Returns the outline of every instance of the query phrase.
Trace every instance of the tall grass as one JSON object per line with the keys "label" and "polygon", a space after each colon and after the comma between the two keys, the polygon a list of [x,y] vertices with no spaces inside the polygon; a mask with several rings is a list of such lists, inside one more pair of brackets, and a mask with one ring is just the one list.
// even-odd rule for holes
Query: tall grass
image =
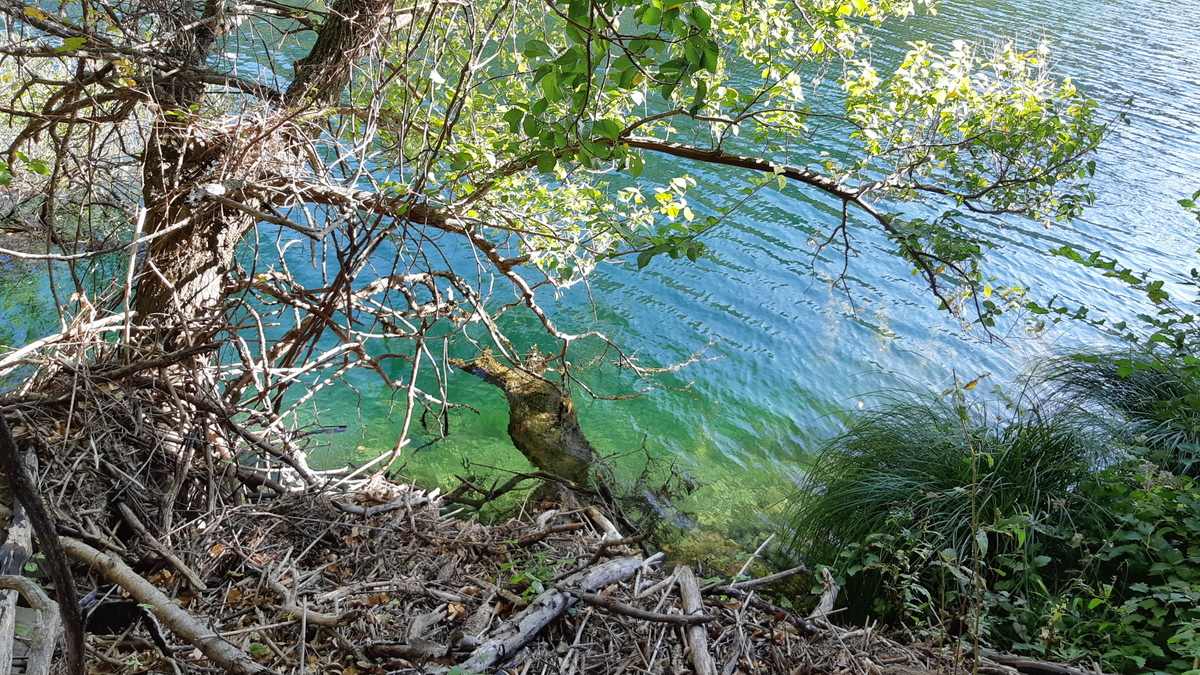
{"label": "tall grass", "polygon": [[1047,369],[1049,380],[1059,385],[1067,392],[1106,415],[1115,414],[1111,419],[1115,437],[1144,447],[1159,454],[1165,468],[1195,476],[1200,474],[1200,367],[1181,361],[1117,353],[1077,354],[1056,360]]}
{"label": "tall grass", "polygon": [[885,530],[898,513],[902,521],[917,524],[960,552],[967,552],[977,527],[1017,516],[1069,520],[1074,488],[1092,472],[1101,451],[1080,419],[1068,411],[1050,410],[1043,404],[1024,405],[1019,412],[997,420],[983,408],[966,409],[950,401],[893,399],[857,417],[846,432],[828,443],[811,468],[795,502],[792,520],[793,549],[811,560],[832,561],[843,547]]}

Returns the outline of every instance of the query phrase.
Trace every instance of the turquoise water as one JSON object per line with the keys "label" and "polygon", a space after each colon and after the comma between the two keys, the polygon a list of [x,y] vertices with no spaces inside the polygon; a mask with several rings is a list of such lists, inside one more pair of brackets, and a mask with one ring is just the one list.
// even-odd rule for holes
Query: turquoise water
{"label": "turquoise water", "polygon": [[[845,412],[870,404],[873,396],[886,389],[944,389],[954,381],[988,375],[976,392],[985,397],[992,386],[1008,384],[1040,356],[1103,338],[1078,326],[1053,326],[1032,336],[1019,316],[1004,328],[1004,342],[993,341],[937,310],[922,286],[868,222],[857,222],[849,295],[829,283],[841,267],[840,257],[814,257],[815,244],[837,220],[837,206],[793,186],[762,192],[706,239],[712,253],[696,263],[661,258],[642,271],[610,266],[596,274],[589,289],[575,288],[559,299],[544,298],[566,331],[596,325],[651,365],[669,365],[701,350],[705,358],[680,372],[651,382],[638,382],[609,368],[592,369],[586,379],[608,395],[647,390],[633,400],[594,400],[577,392],[576,401],[586,433],[601,452],[625,456],[617,461],[626,473],[638,470],[643,453],[679,465],[703,485],[691,502],[711,523],[731,529],[750,523],[787,493],[814,447],[839,429]],[[1053,47],[1056,73],[1071,76],[1110,113],[1127,109],[1131,123],[1114,130],[1098,159],[1096,206],[1077,222],[1048,229],[1031,222],[1005,220],[987,270],[1001,282],[1030,287],[1035,299],[1076,298],[1113,315],[1128,316],[1143,308],[1139,297],[1045,252],[1064,243],[1115,254],[1128,265],[1163,275],[1194,263],[1200,232],[1175,201],[1200,187],[1200,10],[1200,3],[1157,0],[1011,0],[943,3],[937,16],[916,18],[877,36],[873,57],[894,61],[911,39],[987,41],[1013,38],[1026,47],[1045,37]],[[506,411],[501,393],[465,374],[454,374],[449,395],[478,409],[452,412],[450,438],[426,445],[432,436],[415,437],[403,471],[425,482],[444,482],[469,463],[519,469],[525,464],[506,436]],[[392,445],[403,417],[403,394],[382,390],[368,376],[317,401],[322,423],[349,425],[345,433],[323,437],[314,461],[327,464],[367,458]],[[0,285],[0,342],[38,335],[47,328],[29,280],[6,274]],[[712,209],[745,185],[743,173],[697,165],[685,167],[700,182],[689,198]],[[646,180],[674,175],[680,165],[648,159]],[[509,330],[532,341],[536,327],[515,323]]]}
{"label": "turquoise water", "polygon": [[[992,386],[1009,384],[1039,356],[1104,338],[1078,326],[1051,327],[1033,337],[1018,317],[996,343],[939,311],[905,265],[890,255],[887,242],[863,221],[855,233],[859,254],[851,261],[851,297],[830,285],[841,259],[813,258],[815,243],[837,218],[837,206],[791,186],[762,193],[706,240],[713,254],[696,263],[657,258],[645,271],[606,267],[592,282],[591,301],[579,290],[553,304],[569,331],[594,323],[650,363],[667,366],[703,349],[706,359],[665,380],[639,398],[621,402],[576,397],[585,430],[599,450],[617,454],[646,452],[687,469],[705,486],[693,496],[693,505],[717,525],[738,526],[785,495],[814,447],[839,429],[844,411],[870,404],[873,395],[887,389],[939,390],[987,373],[977,395],[987,396]],[[1114,130],[1098,160],[1097,205],[1076,223],[1047,229],[1033,222],[1005,221],[988,269],[999,280],[1032,288],[1034,298],[1075,297],[1114,315],[1128,316],[1143,308],[1139,297],[1045,252],[1066,242],[1115,254],[1129,265],[1164,275],[1194,260],[1200,231],[1175,202],[1200,187],[1200,39],[1192,28],[1200,23],[1200,4],[1144,0],[1079,0],[1072,2],[1016,0],[1005,2],[945,2],[935,17],[920,17],[877,37],[873,57],[895,60],[911,39],[989,41],[1012,38],[1029,47],[1042,37],[1052,44],[1056,73],[1072,77],[1110,113],[1127,109],[1131,123]],[[428,481],[460,471],[463,460],[509,468],[523,465],[505,435],[506,414],[500,393],[459,373],[449,393],[481,410],[453,415],[450,438],[409,456],[406,472]],[[394,439],[402,406],[391,407],[386,393],[365,391],[361,400],[341,400],[344,407],[361,406],[362,436],[333,439],[327,456],[340,458],[349,446],[382,447]],[[743,173],[697,165],[687,168],[700,183],[692,198],[712,206],[744,185]],[[646,385],[603,369],[589,378],[610,394]],[[673,175],[677,165],[651,161],[645,175]],[[621,461],[636,467],[636,456]]]}

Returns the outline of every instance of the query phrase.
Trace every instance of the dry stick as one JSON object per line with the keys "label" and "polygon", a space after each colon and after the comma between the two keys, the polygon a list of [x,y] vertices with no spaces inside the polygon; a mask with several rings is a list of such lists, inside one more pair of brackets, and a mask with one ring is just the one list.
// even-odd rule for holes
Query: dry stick
{"label": "dry stick", "polygon": [[570,591],[572,595],[578,598],[587,604],[618,614],[642,620],[688,626],[706,623],[715,620],[716,616],[703,614],[695,615],[667,614],[650,611],[624,604],[603,596],[576,591]]}
{"label": "dry stick", "polygon": [[623,539],[623,536],[610,519],[605,516],[596,506],[588,506],[584,510],[591,520],[605,532],[603,539],[608,540],[618,540]]}
{"label": "dry stick", "polygon": [[61,541],[66,552],[74,558],[96,569],[100,574],[126,591],[139,603],[146,605],[159,621],[177,635],[197,648],[215,664],[228,672],[240,675],[254,675],[273,672],[256,662],[247,654],[219,636],[209,627],[200,622],[176,604],[156,587],[135,572],[116,556],[101,552],[82,542],[64,536]]}
{"label": "dry stick", "polygon": [[256,569],[269,587],[282,599],[284,611],[300,619],[303,623],[329,627],[339,625],[357,613],[354,609],[341,614],[328,614],[309,609],[304,605],[298,603],[294,593],[290,591],[281,582],[266,571]]}
{"label": "dry stick", "polygon": [[162,556],[185,577],[194,589],[198,591],[206,591],[207,587],[197,574],[186,563],[155,537],[151,534],[128,505],[120,501],[118,508],[125,520],[148,544],[152,548]]}
{"label": "dry stick", "polygon": [[107,317],[69,329],[60,333],[45,337],[30,343],[17,350],[5,354],[0,360],[0,376],[20,365],[22,360],[44,346],[67,339],[74,335],[102,329],[112,329],[113,324],[118,324],[126,319],[125,313]]}
{"label": "dry stick", "polygon": [[1001,665],[1006,666],[1031,675],[1096,675],[1098,671],[1086,670],[1062,664],[1035,659],[1021,656],[1005,654],[988,649],[984,649],[980,652],[984,658]]}
{"label": "dry stick", "polygon": [[[0,574],[19,577],[31,553],[31,524],[20,501],[14,499],[10,518],[7,538],[0,548]],[[0,594],[0,675],[9,675],[12,662],[17,601],[19,596],[18,589],[9,589]],[[25,461],[31,468],[35,466],[36,456],[29,452]]]}
{"label": "dry stick", "polygon": [[[513,656],[538,635],[542,630],[565,612],[576,600],[572,593],[553,588],[543,592],[525,609],[497,627],[491,634],[467,659],[460,663],[460,669],[470,672],[488,672],[505,660]],[[643,559],[629,557],[612,560],[569,577],[563,584],[587,593],[591,593],[632,576],[644,563]]]}
{"label": "dry stick", "polygon": [[[706,629],[699,625],[691,625],[686,630],[688,649],[691,654],[692,665],[696,675],[716,675],[716,668],[715,663],[708,649]],[[697,580],[692,570],[687,565],[677,568],[677,577],[684,610],[687,614],[692,615],[703,612],[703,602]]]}
{"label": "dry stick", "polygon": [[52,520],[40,497],[32,480],[26,472],[4,417],[0,414],[0,460],[15,500],[19,500],[26,510],[41,549],[45,555],[46,568],[55,584],[55,592],[64,629],[66,672],[71,675],[84,675],[84,639],[77,592]]}
{"label": "dry stick", "polygon": [[518,546],[523,547],[537,543],[545,539],[552,534],[576,531],[585,527],[584,523],[574,522],[561,525],[544,528],[521,536],[516,542]]}
{"label": "dry stick", "polygon": [[725,593],[732,591],[747,591],[771,584],[807,571],[807,566],[801,565],[776,573],[762,577],[728,584],[709,584],[701,589],[702,594]]}

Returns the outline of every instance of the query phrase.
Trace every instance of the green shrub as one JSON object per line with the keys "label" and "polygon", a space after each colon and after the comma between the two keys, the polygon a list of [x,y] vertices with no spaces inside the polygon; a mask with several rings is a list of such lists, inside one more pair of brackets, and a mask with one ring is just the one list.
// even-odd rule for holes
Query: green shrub
{"label": "green shrub", "polygon": [[1197,416],[1190,382],[1155,370],[1113,371],[1111,382],[1097,362],[1072,361],[1073,380],[1066,379],[1067,364],[1058,364],[1058,382],[1068,384],[1072,397],[1024,401],[1015,413],[1000,417],[950,401],[894,401],[857,417],[844,434],[829,443],[817,459],[793,508],[793,549],[812,563],[832,566],[843,586],[843,620],[860,621],[868,616],[920,639],[958,640],[1054,660],[1089,662],[1111,672],[1200,673],[1200,483],[1194,477],[1164,471],[1159,464],[1129,458],[1125,433],[1071,407],[1084,391],[1102,392],[1084,399],[1094,410],[1121,411],[1120,420],[1135,419],[1144,447],[1170,448],[1177,460],[1186,448],[1187,426]]}
{"label": "green shrub", "polygon": [[1054,524],[1022,515],[984,526],[987,542],[1010,541],[1010,546],[981,545],[966,554],[944,545],[944,534],[895,515],[886,527],[843,549],[835,561],[848,592],[859,594],[868,588],[866,608],[871,617],[921,638],[960,638],[1004,650],[1060,661],[1097,662],[1105,671],[1127,673],[1161,672],[1200,675],[1200,487],[1194,478],[1167,474],[1145,464],[1125,463],[1102,471],[1077,486],[1080,499],[1097,506],[1077,513],[1075,519]]}
{"label": "green shrub", "polygon": [[1063,588],[1053,589],[1068,607],[1055,631],[1062,636],[1059,645],[1049,645],[1060,653],[1064,650],[1099,652],[1101,661],[1110,669],[1125,672],[1163,671],[1200,673],[1200,486],[1192,477],[1168,475],[1145,467],[1127,465],[1108,470],[1084,487],[1091,498],[1106,508],[1081,521],[1076,531],[1062,534],[1063,545],[1075,541],[1080,551],[1078,570],[1069,570],[1059,581]]}

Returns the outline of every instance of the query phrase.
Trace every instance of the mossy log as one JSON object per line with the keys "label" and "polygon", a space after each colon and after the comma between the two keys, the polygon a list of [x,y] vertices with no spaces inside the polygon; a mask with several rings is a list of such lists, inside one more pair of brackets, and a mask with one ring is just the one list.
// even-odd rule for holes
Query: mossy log
{"label": "mossy log", "polygon": [[581,485],[587,483],[592,467],[598,463],[598,456],[581,430],[570,395],[561,387],[543,376],[546,366],[545,357],[534,351],[516,366],[503,364],[490,351],[486,350],[472,360],[452,359],[451,365],[479,377],[501,389],[506,395],[509,411],[508,433],[515,446],[539,469]]}

